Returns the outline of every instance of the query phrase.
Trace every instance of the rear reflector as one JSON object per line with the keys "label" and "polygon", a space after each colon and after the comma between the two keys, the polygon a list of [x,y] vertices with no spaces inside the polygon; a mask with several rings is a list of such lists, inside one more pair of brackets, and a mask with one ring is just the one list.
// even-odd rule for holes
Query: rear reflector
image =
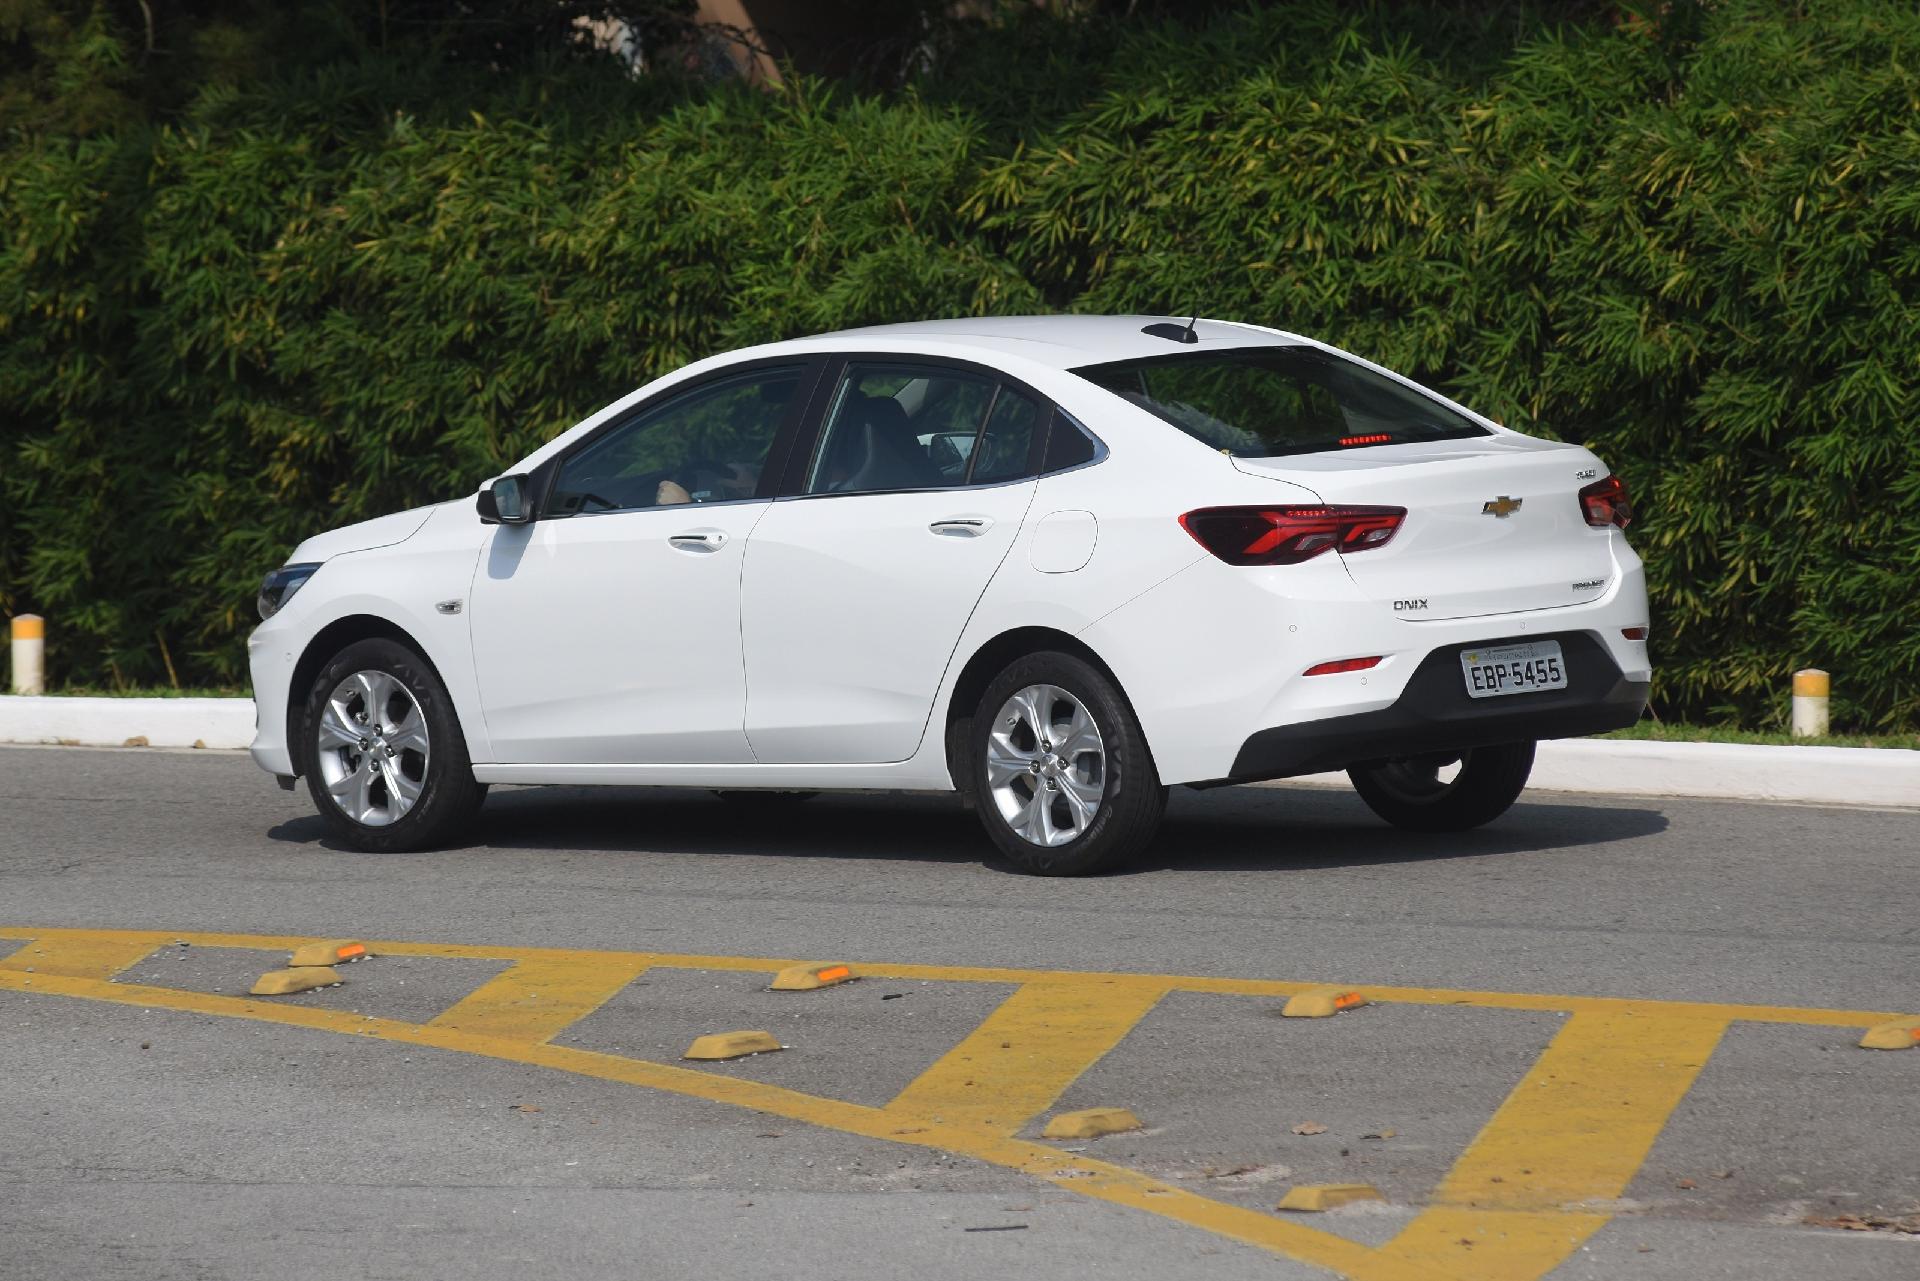
{"label": "rear reflector", "polygon": [[1613,526],[1625,529],[1632,517],[1632,505],[1627,488],[1618,476],[1610,476],[1586,486],[1579,491],[1579,500],[1586,523],[1597,528]]}
{"label": "rear reflector", "polygon": [[1198,509],[1179,517],[1180,523],[1194,539],[1219,559],[1233,565],[1274,565],[1299,563],[1329,550],[1351,553],[1379,547],[1389,542],[1406,517],[1406,508],[1379,506],[1320,506],[1316,507],[1221,507]]}
{"label": "rear reflector", "polygon": [[1303,674],[1309,676],[1343,673],[1370,669],[1382,662],[1382,655],[1329,661],[1317,664],[1307,669]]}
{"label": "rear reflector", "polygon": [[1644,626],[1622,628],[1622,636],[1631,641],[1643,641],[1647,639],[1649,634],[1649,628]]}

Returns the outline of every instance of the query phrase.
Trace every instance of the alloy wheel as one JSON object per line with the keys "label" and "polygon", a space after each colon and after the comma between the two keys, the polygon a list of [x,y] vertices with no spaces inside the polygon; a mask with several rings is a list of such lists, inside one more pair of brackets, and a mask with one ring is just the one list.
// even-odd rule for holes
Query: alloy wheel
{"label": "alloy wheel", "polygon": [[1079,699],[1056,685],[1035,684],[1013,693],[1001,708],[987,736],[985,782],[996,807],[1012,831],[1031,844],[1048,847],[1065,845],[1084,833],[1100,811],[1107,783],[1107,758],[1104,739],[1090,712]]}
{"label": "alloy wheel", "polygon": [[328,795],[347,817],[366,827],[382,827],[398,821],[422,798],[431,750],[427,725],[418,701],[402,682],[383,670],[356,671],[339,682],[323,704],[316,729],[318,766]]}

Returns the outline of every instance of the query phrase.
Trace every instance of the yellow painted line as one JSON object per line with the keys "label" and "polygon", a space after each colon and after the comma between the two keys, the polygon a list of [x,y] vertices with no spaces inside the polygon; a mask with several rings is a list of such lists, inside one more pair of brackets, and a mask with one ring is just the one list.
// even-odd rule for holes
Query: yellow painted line
{"label": "yellow painted line", "polygon": [[1384,1271],[1376,1251],[1340,1237],[1199,1196],[1128,1169],[973,1128],[934,1123],[903,1128],[900,1113],[810,1095],[750,1080],[551,1044],[486,1037],[453,1028],[409,1023],[308,1006],[281,1005],[183,990],[48,975],[39,987],[26,982],[36,977],[0,972],[0,989],[258,1021],[373,1038],[527,1064],[709,1100],[864,1137],[964,1155],[1047,1181],[1076,1193],[1153,1213],[1364,1281],[1445,1281],[1443,1273],[1395,1261]]}
{"label": "yellow painted line", "polygon": [[[603,1002],[649,965],[772,973],[794,960],[410,943],[370,943],[383,954],[508,960],[518,963],[428,1025],[366,1018],[350,1013],[105,981],[155,947],[179,937],[196,945],[280,950],[309,939],[242,935],[0,928],[0,937],[35,940],[0,966],[0,988],[263,1021],[351,1034],[535,1065],[736,1106],[857,1135],[967,1156],[1057,1184],[1066,1190],[1152,1213],[1365,1281],[1535,1281],[1562,1262],[1610,1217],[1597,1207],[1623,1192],[1731,1021],[1867,1028],[1897,1016],[1881,1012],[1366,986],[1377,1001],[1569,1012],[1567,1023],[1443,1181],[1433,1200],[1395,1240],[1376,1250],[1260,1211],[1226,1205],[1123,1168],[1008,1136],[1118,1042],[1170,990],[1259,997],[1286,996],[1318,985],[1273,981],[860,963],[860,973],[887,978],[1024,984],[999,1009],[885,1108],[870,1108],[720,1074],[551,1045],[544,1040]],[[994,1060],[1019,1046],[1030,1056],[1025,1065]]]}
{"label": "yellow painted line", "polygon": [[6,937],[27,937],[33,940],[0,962],[0,969],[79,978],[107,979],[135,965],[159,947],[181,936],[149,932],[110,932],[92,933],[48,931],[31,934],[15,933]]}
{"label": "yellow painted line", "polygon": [[1611,1218],[1607,1213],[1556,1213],[1436,1206],[1423,1209],[1400,1234],[1376,1252],[1385,1277],[1401,1276],[1396,1267],[1446,1276],[1456,1281],[1538,1281],[1563,1263]]}
{"label": "yellow painted line", "polygon": [[[1654,1004],[1675,1013],[1734,1021],[1863,1028],[1911,1016],[1911,1011],[1818,1008],[1605,997],[1386,986],[1353,981],[1339,986],[1363,990],[1374,1003],[1397,1003],[1556,1012],[1613,1012]],[[1327,982],[1224,978],[1143,973],[1115,973],[863,962],[852,960],[864,978],[1014,984],[1094,980],[1174,991],[1280,998],[1326,986]],[[574,958],[612,964],[642,957],[655,966],[771,974],[790,966],[811,963],[807,958],[764,958],[366,940],[370,950],[381,954],[491,960]],[[273,936],[214,933],[102,931],[0,927],[0,938],[153,937],[164,943],[180,938],[198,946],[287,950],[316,940],[309,936]]]}
{"label": "yellow painted line", "polygon": [[1553,1209],[1621,1196],[1671,1113],[1688,1091],[1721,1038],[1728,1021],[1674,1013],[1651,1003],[1612,1015],[1582,1013],[1570,1018],[1437,1190],[1436,1201],[1513,1210]]}
{"label": "yellow painted line", "polygon": [[1684,1098],[1728,1027],[1727,1019],[1699,1017],[1647,1003],[1609,1013],[1583,1012],[1571,1017],[1434,1192],[1435,1207],[1420,1216],[1382,1252],[1485,1281],[1527,1281],[1556,1267],[1609,1217],[1586,1207],[1622,1196],[1675,1108]]}
{"label": "yellow painted line", "polygon": [[474,1035],[516,1041],[544,1042],[603,1005],[647,969],[652,958],[631,955],[615,960],[592,957],[540,957],[521,960],[430,1021],[428,1026],[455,1029]]}
{"label": "yellow painted line", "polygon": [[1089,1067],[1111,1050],[1159,1000],[1167,989],[1158,985],[1080,979],[1072,981],[1033,981],[1017,989],[968,1036],[913,1081],[887,1105],[887,1110],[1010,1135],[1054,1102]]}

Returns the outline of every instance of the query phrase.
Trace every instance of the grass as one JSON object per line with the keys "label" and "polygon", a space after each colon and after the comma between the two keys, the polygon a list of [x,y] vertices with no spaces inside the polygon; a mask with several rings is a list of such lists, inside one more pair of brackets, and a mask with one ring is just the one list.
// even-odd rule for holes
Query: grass
{"label": "grass", "polygon": [[1598,737],[1648,741],[1813,746],[1864,748],[1920,749],[1920,733],[1892,734],[1846,734],[1796,739],[1786,732],[1772,731],[1753,731],[1713,726],[1667,724],[1644,720],[1629,729],[1609,733]]}

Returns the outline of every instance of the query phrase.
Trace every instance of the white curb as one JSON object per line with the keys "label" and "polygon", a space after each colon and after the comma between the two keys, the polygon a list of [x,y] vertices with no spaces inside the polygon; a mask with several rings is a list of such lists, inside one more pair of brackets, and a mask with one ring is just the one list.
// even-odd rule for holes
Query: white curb
{"label": "white curb", "polygon": [[[1920,808],[1920,751],[1589,739],[1541,742],[1528,790],[1612,795],[1693,797]],[[139,737],[154,747],[246,748],[254,737],[253,701],[242,698],[117,698],[0,696],[0,743],[60,743],[85,746],[122,746]],[[1346,785],[1345,775],[1333,772],[1284,782]]]}
{"label": "white curb", "polygon": [[246,698],[145,698],[0,696],[0,742],[120,747],[143,737],[149,747],[248,748],[255,734],[254,702]]}
{"label": "white curb", "polygon": [[[1526,790],[1628,796],[1659,796],[1792,802],[1824,805],[1920,808],[1920,750],[1615,740],[1587,738],[1543,741],[1539,745]],[[1283,781],[1349,786],[1345,773],[1324,773]]]}
{"label": "white curb", "polygon": [[1540,743],[1529,787],[1606,794],[1698,796],[1847,805],[1920,807],[1920,750],[1670,742],[1642,740],[1570,739]]}

